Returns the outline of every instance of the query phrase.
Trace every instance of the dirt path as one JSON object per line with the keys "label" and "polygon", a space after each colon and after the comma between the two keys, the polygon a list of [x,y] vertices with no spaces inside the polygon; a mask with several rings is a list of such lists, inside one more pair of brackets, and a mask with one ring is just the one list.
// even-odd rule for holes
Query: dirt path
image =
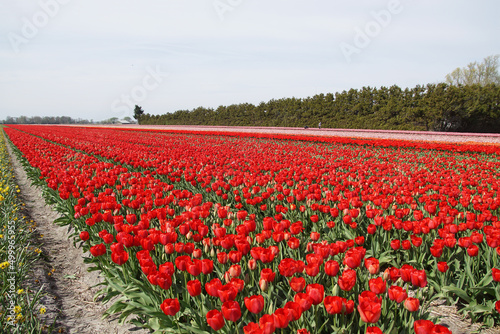
{"label": "dirt path", "polygon": [[[44,289],[48,294],[42,299],[42,303],[47,309],[47,324],[51,324],[56,316],[56,333],[92,334],[101,333],[105,334],[128,333],[136,327],[129,325],[119,325],[117,320],[101,319],[104,312],[111,304],[105,305],[98,301],[94,301],[95,293],[99,290],[94,286],[102,281],[97,271],[88,272],[89,265],[84,263],[82,249],[75,248],[70,240],[67,228],[58,226],[52,223],[59,215],[50,206],[46,206],[39,189],[32,186],[16,156],[12,152],[12,148],[8,146],[16,179],[20,189],[20,199],[25,205],[25,216],[36,221],[42,244],[41,249],[46,258],[45,263],[39,263],[34,270],[34,285],[45,285]],[[140,330],[133,333],[149,333],[144,330]]]}

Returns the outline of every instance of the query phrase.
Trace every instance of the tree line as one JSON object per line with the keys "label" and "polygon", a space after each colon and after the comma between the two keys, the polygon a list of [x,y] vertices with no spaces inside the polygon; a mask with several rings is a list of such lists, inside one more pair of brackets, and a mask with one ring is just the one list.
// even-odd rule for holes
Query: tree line
{"label": "tree line", "polygon": [[151,115],[143,112],[138,118],[140,124],[155,125],[210,125],[239,126],[316,127],[320,121],[323,127],[332,128],[412,130],[421,131],[491,132],[500,133],[500,85],[492,83],[490,84],[452,85],[445,83],[437,84],[417,85],[416,87],[403,89],[397,86],[375,88],[365,87],[336,93],[320,94],[305,98],[289,98],[275,99],[255,105],[250,103],[234,104],[227,106],[220,106],[216,109],[201,107],[190,110],[181,110],[161,115]]}
{"label": "tree line", "polygon": [[100,121],[96,121],[83,119],[74,119],[68,116],[59,116],[55,117],[51,116],[35,116],[31,117],[23,116],[15,117],[7,116],[5,120],[0,121],[1,124],[118,124],[125,121],[129,123],[136,123],[131,117],[124,117],[121,122],[118,117],[114,117]]}
{"label": "tree line", "polygon": [[31,117],[25,116],[21,116],[15,117],[7,116],[5,120],[1,121],[2,124],[92,124],[92,121],[81,119],[74,119],[68,116],[35,116]]}

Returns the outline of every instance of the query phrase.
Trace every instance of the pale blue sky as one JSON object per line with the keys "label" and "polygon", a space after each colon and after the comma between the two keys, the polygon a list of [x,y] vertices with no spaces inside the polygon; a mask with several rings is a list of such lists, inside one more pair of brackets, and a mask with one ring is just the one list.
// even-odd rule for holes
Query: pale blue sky
{"label": "pale blue sky", "polygon": [[195,1],[169,0],[133,1],[129,0],[1,0],[0,9],[0,120],[8,116],[67,116],[98,120],[113,117],[132,116],[133,105],[138,104],[148,113],[159,114],[201,106],[210,107],[246,102],[255,103],[286,97],[303,97],[367,86],[375,87],[395,85],[406,87],[443,81],[446,74],[473,61],[480,61],[487,56],[500,53],[500,2],[496,0],[463,1],[393,0],[336,1],[328,0],[199,0]]}

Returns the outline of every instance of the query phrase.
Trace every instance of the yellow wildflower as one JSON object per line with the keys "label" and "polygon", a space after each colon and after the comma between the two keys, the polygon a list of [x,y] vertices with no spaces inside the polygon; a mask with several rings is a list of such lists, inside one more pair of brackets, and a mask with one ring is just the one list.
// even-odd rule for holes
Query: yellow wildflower
{"label": "yellow wildflower", "polygon": [[22,309],[21,306],[15,306],[14,309],[15,313],[18,314],[20,313]]}
{"label": "yellow wildflower", "polygon": [[4,269],[8,267],[10,265],[8,261],[4,261],[6,262],[0,263],[0,269]]}
{"label": "yellow wildflower", "polygon": [[17,294],[21,294],[24,293],[24,289],[18,289],[17,292]]}
{"label": "yellow wildflower", "polygon": [[42,306],[40,309],[40,314],[45,314],[46,312],[46,308]]}

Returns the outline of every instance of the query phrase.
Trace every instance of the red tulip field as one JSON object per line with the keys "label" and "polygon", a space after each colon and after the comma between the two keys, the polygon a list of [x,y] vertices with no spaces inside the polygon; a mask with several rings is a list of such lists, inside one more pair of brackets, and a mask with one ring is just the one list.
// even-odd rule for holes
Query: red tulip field
{"label": "red tulip field", "polygon": [[62,213],[56,224],[71,227],[75,241],[88,256],[86,260],[105,277],[100,294],[109,305],[108,313],[139,327],[162,333],[311,333],[452,333],[429,311],[433,302],[439,301],[456,307],[459,313],[486,327],[500,326],[500,145],[430,143],[405,141],[262,134],[50,126],[30,126],[12,125],[4,129],[32,182],[41,188],[46,202]]}

